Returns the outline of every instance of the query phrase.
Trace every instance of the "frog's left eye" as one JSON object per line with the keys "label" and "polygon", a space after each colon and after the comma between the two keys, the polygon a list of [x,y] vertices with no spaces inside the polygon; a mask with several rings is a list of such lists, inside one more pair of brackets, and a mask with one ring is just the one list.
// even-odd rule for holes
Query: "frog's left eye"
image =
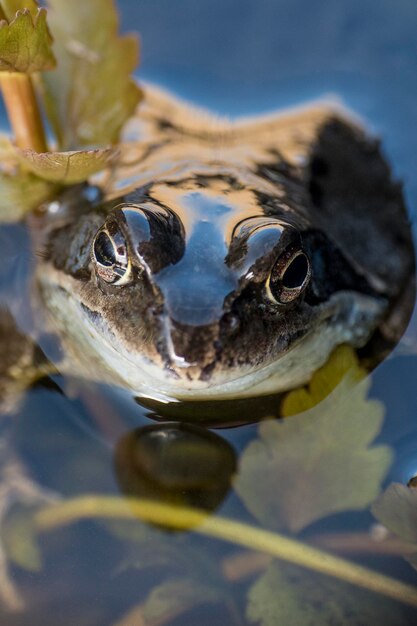
{"label": "frog's left eye", "polygon": [[311,269],[310,262],[306,254],[301,250],[287,251],[276,261],[268,278],[266,285],[267,296],[274,302],[280,304],[286,304],[294,301],[299,297],[306,287],[311,276]]}
{"label": "frog's left eye", "polygon": [[130,279],[131,270],[126,242],[122,234],[118,228],[110,228],[112,229],[101,228],[98,232],[94,240],[92,250],[92,255],[95,265],[97,273],[105,282],[115,285],[122,285],[128,283]]}

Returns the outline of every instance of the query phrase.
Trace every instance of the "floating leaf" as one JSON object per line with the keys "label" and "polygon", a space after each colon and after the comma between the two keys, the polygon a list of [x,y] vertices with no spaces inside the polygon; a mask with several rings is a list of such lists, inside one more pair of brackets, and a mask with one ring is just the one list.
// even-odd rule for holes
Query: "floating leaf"
{"label": "floating leaf", "polygon": [[63,184],[75,184],[86,180],[92,175],[103,169],[111,164],[118,154],[117,150],[110,148],[103,149],[62,152],[55,152],[39,153],[32,150],[17,150],[17,153],[23,165],[29,169],[38,177],[53,182]]}
{"label": "floating leaf", "polygon": [[384,410],[378,401],[366,399],[370,383],[368,379],[356,384],[349,374],[322,403],[301,414],[282,421],[266,420],[259,426],[259,438],[248,445],[241,456],[240,467],[235,483],[235,489],[254,516],[269,528],[299,531],[309,524],[327,515],[341,511],[362,509],[368,506],[378,495],[382,481],[391,462],[391,450],[385,446],[369,446],[381,429]]}
{"label": "floating leaf", "polygon": [[339,581],[317,574],[311,574],[289,564],[273,563],[251,588],[248,595],[247,617],[249,621],[265,626],[276,626],[280,624],[287,626],[334,626],[367,626],[371,624],[383,624],[387,626],[405,626],[410,623],[409,614],[399,605],[391,601],[352,587]]}
{"label": "floating leaf", "polygon": [[367,373],[365,369],[361,366],[355,350],[350,345],[341,345],[334,350],[325,364],[315,372],[308,386],[293,390],[286,395],[281,405],[281,415],[285,417],[297,414],[307,410],[318,404],[331,393],[348,373],[352,379],[359,381],[366,377]]}
{"label": "floating leaf", "polygon": [[0,21],[0,71],[29,73],[53,69],[56,63],[51,47],[52,41],[48,28],[45,9],[39,9],[34,19],[28,8],[17,12],[16,16],[9,24],[4,20]]}
{"label": "floating leaf", "polygon": [[371,510],[375,517],[387,528],[406,542],[411,544],[415,544],[416,553],[407,559],[417,570],[417,488],[413,487],[408,487],[399,483],[392,483],[379,497],[372,505]]}
{"label": "floating leaf", "polygon": [[141,91],[130,76],[138,63],[138,39],[134,36],[118,36],[118,16],[112,0],[49,0],[48,21],[55,40],[54,50],[58,63],[58,70],[43,75],[43,80],[47,110],[61,149],[70,150],[83,146],[116,144],[122,126],[134,111],[141,97]]}

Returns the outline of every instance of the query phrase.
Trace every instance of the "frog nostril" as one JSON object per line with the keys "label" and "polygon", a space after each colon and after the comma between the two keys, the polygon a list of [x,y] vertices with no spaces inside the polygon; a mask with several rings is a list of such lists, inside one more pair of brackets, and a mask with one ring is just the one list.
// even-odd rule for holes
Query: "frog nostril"
{"label": "frog nostril", "polygon": [[224,314],[221,320],[220,324],[223,331],[229,334],[233,334],[238,330],[240,325],[240,321],[239,317],[235,314],[230,312]]}

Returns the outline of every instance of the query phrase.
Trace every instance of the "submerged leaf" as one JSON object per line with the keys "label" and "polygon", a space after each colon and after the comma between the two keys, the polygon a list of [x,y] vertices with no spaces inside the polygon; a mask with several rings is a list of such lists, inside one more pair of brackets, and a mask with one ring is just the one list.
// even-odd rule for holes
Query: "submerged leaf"
{"label": "submerged leaf", "polygon": [[375,517],[385,526],[391,531],[406,541],[412,543],[417,543],[417,489],[408,487],[399,483],[392,483],[386,490],[372,505],[371,510]]}
{"label": "submerged leaf", "polygon": [[286,395],[281,405],[281,415],[285,417],[297,414],[307,410],[318,404],[331,393],[348,373],[352,380],[361,380],[365,378],[367,373],[365,369],[361,366],[355,350],[350,345],[340,345],[334,350],[325,364],[315,372],[308,386],[293,390]]}
{"label": "submerged leaf", "polygon": [[374,516],[387,528],[407,543],[415,544],[416,553],[406,558],[416,570],[417,568],[417,488],[403,485],[399,483],[392,483],[386,490],[372,505],[371,510]]}
{"label": "submerged leaf", "polygon": [[117,569],[118,573],[131,569],[140,570],[150,567],[162,567],[167,572],[174,567],[177,571],[188,572],[189,566],[194,563],[193,556],[188,543],[183,543],[181,535],[165,534],[159,529],[140,523],[136,520],[132,522],[108,520],[104,524],[111,535],[117,538],[124,544],[125,550],[121,550],[122,559]]}
{"label": "submerged leaf", "polygon": [[320,404],[301,414],[282,421],[266,420],[259,426],[259,438],[248,445],[241,456],[240,467],[235,483],[236,491],[254,516],[269,528],[299,531],[311,523],[327,515],[342,511],[364,509],[377,497],[384,477],[391,462],[391,450],[385,446],[369,446],[381,429],[384,411],[381,403],[366,398],[370,383],[368,379],[356,384],[348,375],[331,394]]}
{"label": "submerged leaf", "polygon": [[54,51],[58,62],[58,69],[43,76],[47,110],[61,149],[70,150],[87,145],[104,145],[116,143],[122,126],[132,114],[141,98],[141,91],[130,76],[138,63],[138,39],[134,36],[118,36],[118,19],[113,0],[71,0],[48,0],[49,10],[48,19],[55,41]]}
{"label": "submerged leaf", "polygon": [[154,588],[142,606],[142,613],[146,624],[152,624],[169,623],[172,618],[201,604],[216,603],[221,602],[224,598],[219,589],[200,582],[192,578],[176,578],[167,580]]}
{"label": "submerged leaf", "polygon": [[56,62],[51,48],[52,40],[46,20],[46,9],[39,9],[34,19],[28,8],[18,12],[13,20],[9,24],[5,20],[0,21],[0,71],[31,73],[54,69]]}
{"label": "submerged leaf", "polygon": [[111,535],[118,538],[122,544],[122,559],[120,564],[117,568],[116,573],[120,573],[129,570],[143,570],[149,568],[159,568],[168,576],[185,577],[209,585],[211,589],[216,589],[224,583],[217,560],[201,548],[201,544],[194,544],[187,535],[172,533],[166,533],[157,528],[139,523],[135,520],[130,522],[120,520],[115,522],[110,520],[104,523]]}
{"label": "submerged leaf", "polygon": [[[144,603],[134,609],[133,614],[141,613],[147,624],[170,622],[169,617],[187,611],[200,603],[217,602],[224,599],[225,584],[216,558],[199,544],[194,544],[189,536],[173,533],[166,533],[157,528],[135,522],[109,521],[105,524],[110,533],[120,539],[126,555],[115,573],[125,572],[130,569],[141,570],[148,568],[157,568],[168,578],[151,591]],[[122,619],[121,624],[131,623]]]}
{"label": "submerged leaf", "polygon": [[63,184],[75,184],[86,180],[92,175],[100,171],[111,164],[117,155],[117,150],[110,148],[103,149],[62,152],[55,152],[39,153],[32,150],[18,150],[17,154],[23,165],[32,171],[37,177],[53,182]]}
{"label": "submerged leaf", "polygon": [[398,626],[409,624],[409,615],[404,608],[390,600],[381,598],[331,578],[316,574],[308,573],[292,565],[273,563],[251,588],[248,596],[247,617],[249,621],[265,626],[275,626],[279,624],[287,626],[334,626],[367,626],[371,624],[380,624]]}
{"label": "submerged leaf", "polygon": [[27,510],[20,508],[9,515],[2,529],[2,539],[7,557],[13,562],[23,568],[29,571],[40,571],[42,566],[41,553],[37,541],[37,537],[32,517],[27,514]]}

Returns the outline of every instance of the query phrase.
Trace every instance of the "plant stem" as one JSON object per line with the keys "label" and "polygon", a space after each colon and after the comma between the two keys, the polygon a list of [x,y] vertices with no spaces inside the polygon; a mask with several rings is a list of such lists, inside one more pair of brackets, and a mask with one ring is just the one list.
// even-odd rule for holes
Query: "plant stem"
{"label": "plant stem", "polygon": [[47,152],[47,146],[41,117],[31,77],[23,73],[7,72],[0,72],[0,82],[6,107],[8,117],[12,128],[16,144],[19,148],[26,149],[31,149],[37,152]]}
{"label": "plant stem", "polygon": [[265,553],[288,562],[328,575],[376,593],[382,594],[395,600],[417,607],[417,587],[409,585],[303,543],[285,536],[221,517],[209,517],[202,511],[139,499],[127,499],[98,496],[82,496],[39,510],[34,517],[35,524],[39,531],[45,531],[75,522],[82,519],[103,518],[133,519],[137,516],[144,521],[176,529],[188,530],[220,539]]}

